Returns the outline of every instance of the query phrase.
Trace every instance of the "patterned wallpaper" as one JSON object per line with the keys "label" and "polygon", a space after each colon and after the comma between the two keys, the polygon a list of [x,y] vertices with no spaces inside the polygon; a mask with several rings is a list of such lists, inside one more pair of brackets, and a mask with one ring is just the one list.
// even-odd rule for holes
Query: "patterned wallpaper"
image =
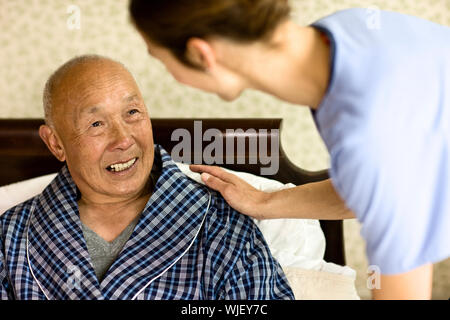
{"label": "patterned wallpaper", "polygon": [[[125,64],[137,79],[152,117],[280,117],[284,119],[282,134],[282,144],[287,154],[295,164],[309,170],[318,170],[328,168],[328,154],[316,130],[308,109],[290,105],[263,94],[255,92],[247,92],[234,103],[225,103],[215,96],[182,86],[174,81],[161,64],[147,55],[145,45],[128,21],[127,0],[0,0],[0,118],[43,117],[42,102],[42,90],[47,77],[60,65],[74,56],[87,53],[95,53],[108,56]],[[415,15],[450,27],[450,0],[295,0],[291,0],[294,19],[300,24],[307,24],[338,10],[352,7],[377,8]],[[345,222],[348,263],[358,271],[358,289],[363,298],[367,297],[365,286],[365,272],[367,263],[364,258],[364,243],[359,237],[359,227],[355,221]],[[449,296],[450,277],[447,262],[446,272],[436,279],[438,291]]]}
{"label": "patterned wallpaper", "polygon": [[[0,0],[0,97],[0,118],[43,117],[41,98],[43,86],[50,73],[67,60],[76,55],[87,53],[95,53],[105,55],[123,62],[134,74],[139,83],[151,115],[157,117],[278,117],[284,118],[284,126],[282,132],[282,144],[288,155],[297,165],[310,170],[320,170],[328,167],[328,154],[313,124],[308,108],[294,107],[263,94],[255,92],[247,92],[238,100],[230,104],[220,100],[215,96],[182,86],[174,81],[161,64],[148,56],[143,42],[128,21],[127,0]],[[409,0],[382,1],[348,0],[331,1],[327,0],[292,0],[295,20],[302,24],[307,24],[335,11],[351,7],[377,7],[420,16],[444,24],[450,25],[450,0],[433,0],[429,1]]]}

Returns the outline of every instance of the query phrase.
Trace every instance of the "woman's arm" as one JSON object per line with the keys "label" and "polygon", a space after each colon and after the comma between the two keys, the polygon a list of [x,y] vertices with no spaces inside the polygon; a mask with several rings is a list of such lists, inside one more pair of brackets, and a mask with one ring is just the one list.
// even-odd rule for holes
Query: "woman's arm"
{"label": "woman's arm", "polygon": [[202,179],[207,186],[221,193],[230,206],[242,213],[258,219],[299,218],[306,219],[337,220],[355,218],[354,214],[345,206],[345,204],[336,192],[329,179],[324,181],[307,184],[288,189],[270,193],[257,190],[240,178],[218,167],[201,165],[191,165],[190,170],[202,173]]}
{"label": "woman's arm", "polygon": [[405,273],[394,275],[381,275],[380,284],[379,289],[372,289],[372,298],[376,300],[428,300],[432,298],[432,292],[433,264],[427,264]]}

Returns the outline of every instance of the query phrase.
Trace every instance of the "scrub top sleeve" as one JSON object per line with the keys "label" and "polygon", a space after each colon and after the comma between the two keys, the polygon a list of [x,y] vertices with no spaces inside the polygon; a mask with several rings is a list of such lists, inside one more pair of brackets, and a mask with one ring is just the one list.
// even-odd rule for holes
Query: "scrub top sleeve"
{"label": "scrub top sleeve", "polygon": [[450,145],[450,28],[411,16],[381,10],[377,12],[380,23],[379,28],[371,28],[367,23],[367,9],[347,9],[324,18],[313,24],[328,33],[332,46],[332,76],[328,90],[315,115],[319,130],[331,158],[330,176],[336,189],[362,225],[361,234],[366,242],[366,251],[371,265],[378,265],[382,274],[396,274],[410,271],[427,263],[434,263],[449,257],[450,251]]}
{"label": "scrub top sleeve", "polygon": [[[346,145],[339,148],[334,148],[331,160],[330,177],[335,188],[342,198],[346,200],[346,205],[354,212],[358,212],[358,220],[361,224],[361,233],[366,242],[366,251],[371,265],[377,265],[384,275],[387,271],[386,261],[393,261],[392,254],[400,243],[392,243],[393,239],[391,236],[397,232],[402,232],[396,229],[391,225],[396,218],[391,206],[391,201],[385,197],[395,196],[384,191],[384,176],[375,162],[378,160],[376,155],[372,148],[360,148],[365,144],[357,141],[352,142],[346,141]],[[367,145],[371,145],[370,139],[360,137],[365,140]],[[397,255],[394,260],[401,259],[401,255]],[[376,259],[375,256],[382,257],[381,259]]]}
{"label": "scrub top sleeve", "polygon": [[[428,263],[433,262],[434,258],[430,256],[424,244],[430,243],[435,233],[440,231],[433,226],[433,220],[446,221],[434,215],[430,207],[431,201],[423,194],[421,195],[416,182],[421,177],[415,176],[413,161],[408,159],[408,153],[406,149],[399,148],[390,148],[386,149],[382,139],[362,135],[354,140],[349,139],[339,148],[334,148],[331,163],[330,176],[336,189],[351,210],[358,213],[358,219],[361,224],[361,234],[366,242],[366,250],[370,264],[379,268],[381,274],[389,275],[407,272]],[[427,179],[421,178],[424,188],[428,185]],[[410,145],[408,149],[415,149]]]}

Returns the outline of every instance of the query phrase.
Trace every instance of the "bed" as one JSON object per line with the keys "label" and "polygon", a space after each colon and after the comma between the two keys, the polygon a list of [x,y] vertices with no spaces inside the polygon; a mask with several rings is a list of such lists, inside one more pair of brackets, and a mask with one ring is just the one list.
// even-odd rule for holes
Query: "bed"
{"label": "bed", "polygon": [[[279,170],[274,174],[265,177],[285,183],[291,183],[298,185],[328,179],[328,171],[310,172],[299,168],[288,159],[280,143],[280,134],[282,119],[182,119],[154,118],[152,122],[154,141],[163,146],[169,153],[180,142],[172,138],[173,131],[181,128],[190,132],[192,136],[198,133],[200,122],[202,134],[209,129],[218,129],[224,145],[227,139],[236,139],[240,128],[249,135],[256,135],[256,140],[266,139],[270,144],[274,141],[279,143]],[[0,181],[0,186],[2,186],[56,172],[62,167],[62,163],[56,160],[39,137],[38,132],[39,126],[45,122],[41,119],[0,119]],[[345,262],[343,227],[342,221],[319,221],[326,240],[324,260],[333,263],[344,266]],[[246,144],[244,159],[237,160],[237,156],[244,154],[236,152],[237,143],[235,143],[234,161],[223,159],[221,166],[232,170],[259,175],[263,166],[259,158],[259,154],[253,150]],[[197,162],[203,157],[195,153],[194,144],[192,142],[190,154],[183,154],[183,159],[190,159],[190,163]],[[256,157],[256,164],[250,164],[249,158]],[[209,144],[205,142],[202,147]]]}

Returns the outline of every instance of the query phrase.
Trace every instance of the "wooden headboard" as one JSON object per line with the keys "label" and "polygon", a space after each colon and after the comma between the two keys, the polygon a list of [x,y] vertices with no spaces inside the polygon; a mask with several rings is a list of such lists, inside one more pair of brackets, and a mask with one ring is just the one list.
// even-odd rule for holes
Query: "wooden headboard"
{"label": "wooden headboard", "polygon": [[[256,135],[256,139],[267,139],[269,147],[275,140],[279,145],[279,169],[275,174],[263,177],[277,180],[283,183],[291,183],[298,185],[328,179],[328,171],[310,172],[299,168],[288,159],[280,143],[281,119],[168,119],[156,118],[151,120],[153,128],[154,142],[161,145],[170,153],[173,147],[180,143],[178,139],[173,142],[172,133],[176,130],[182,128],[190,132],[192,137],[202,131],[201,136],[207,129],[219,129],[224,147],[229,139],[237,139],[238,133],[229,132],[241,128],[247,136]],[[56,160],[39,137],[38,132],[39,126],[45,122],[41,119],[0,119],[0,186],[56,172],[62,167],[62,163]],[[343,236],[343,221],[320,221],[326,240],[325,260],[341,265],[345,265],[344,243]],[[247,144],[245,150],[245,159],[244,164],[237,164],[239,161],[222,161],[220,166],[239,171],[260,175],[260,169],[268,166],[260,163],[259,155],[254,153]],[[195,153],[194,142],[191,146],[190,163],[194,163],[194,159],[203,158]],[[256,164],[249,164],[248,158],[256,157]],[[235,152],[234,153],[235,159],[238,154],[237,149],[237,143],[234,143]],[[202,149],[206,147],[210,142],[203,142]],[[201,121],[201,130],[200,128],[197,121]]]}

